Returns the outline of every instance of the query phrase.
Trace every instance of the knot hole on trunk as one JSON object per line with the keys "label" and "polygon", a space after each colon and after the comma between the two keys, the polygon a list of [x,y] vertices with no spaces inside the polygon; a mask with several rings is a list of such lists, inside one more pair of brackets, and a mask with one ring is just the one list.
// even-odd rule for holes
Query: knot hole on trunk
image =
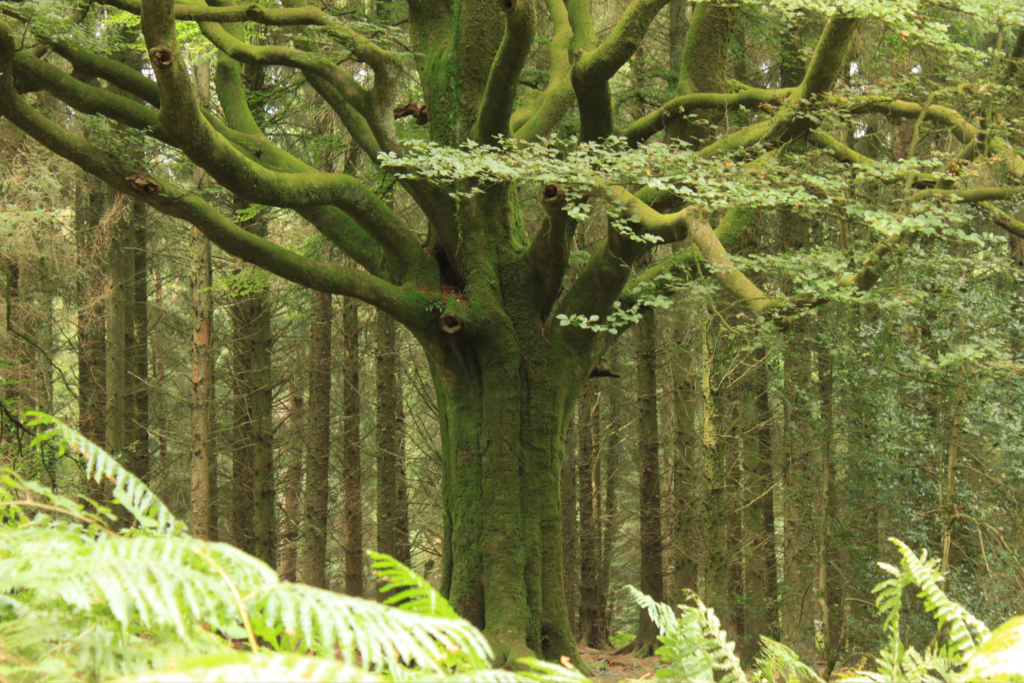
{"label": "knot hole on trunk", "polygon": [[440,320],[440,324],[442,332],[453,335],[463,331],[463,323],[457,315],[449,313],[441,316]]}
{"label": "knot hole on trunk", "polygon": [[516,10],[517,6],[517,0],[499,0],[499,4],[502,10],[507,14],[511,14]]}
{"label": "knot hole on trunk", "polygon": [[164,47],[156,47],[149,50],[150,61],[155,68],[162,69],[168,69],[174,62],[174,54],[171,49]]}

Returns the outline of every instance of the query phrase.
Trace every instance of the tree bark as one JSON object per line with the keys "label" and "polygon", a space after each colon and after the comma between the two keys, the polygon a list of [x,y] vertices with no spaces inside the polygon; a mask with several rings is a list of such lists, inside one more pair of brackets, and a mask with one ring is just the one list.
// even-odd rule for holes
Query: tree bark
{"label": "tree bark", "polygon": [[[657,369],[657,319],[654,309],[645,307],[637,330],[638,410],[638,444],[640,472],[640,590],[658,602],[664,600],[662,554],[658,410],[656,373]],[[641,610],[638,635],[629,648],[640,656],[649,656],[657,644],[658,629],[645,610]]]}
{"label": "tree bark", "polygon": [[564,590],[566,609],[574,634],[578,638],[579,578],[579,532],[577,507],[578,503],[578,448],[578,427],[576,419],[571,419],[565,436],[565,452],[561,466],[560,504],[561,508],[562,559],[564,571]]}
{"label": "tree bark", "polygon": [[192,362],[190,403],[191,413],[191,510],[190,529],[197,538],[210,539],[213,534],[214,523],[212,513],[213,499],[211,473],[216,457],[213,445],[212,414],[213,406],[213,331],[212,264],[210,242],[195,229],[192,242],[191,279],[192,326],[191,353]]}
{"label": "tree bark", "polygon": [[331,294],[314,292],[310,335],[311,359],[310,395],[308,408],[311,433],[311,441],[306,452],[306,484],[304,498],[303,544],[301,578],[305,584],[327,589],[326,567],[327,531],[328,527],[331,430],[332,340],[333,307]]}
{"label": "tree bark", "polygon": [[580,593],[580,607],[578,637],[581,646],[599,647],[601,643],[596,630],[598,599],[600,529],[599,500],[596,493],[595,470],[599,457],[598,447],[597,418],[599,397],[593,380],[588,382],[577,405],[579,438],[579,519]]}
{"label": "tree bark", "polygon": [[357,300],[346,297],[343,302],[343,363],[342,367],[343,441],[344,518],[345,538],[345,592],[349,595],[362,597],[364,593],[362,545],[362,507],[360,406],[359,307]]}
{"label": "tree bark", "polygon": [[286,432],[289,437],[282,445],[284,451],[285,467],[281,477],[283,492],[282,516],[281,525],[280,574],[281,580],[293,582],[297,581],[299,534],[301,515],[304,448],[303,438],[305,431],[305,412],[304,399],[293,387],[288,405],[288,413],[286,417]]}
{"label": "tree bark", "polygon": [[[399,462],[402,458],[399,450],[401,431],[398,422],[398,408],[400,401],[397,377],[399,363],[396,344],[397,327],[394,319],[382,312],[378,312],[376,322],[376,351],[375,360],[376,382],[376,417],[377,519],[377,550],[392,556],[399,555],[400,539]],[[379,594],[382,600],[386,594]]]}

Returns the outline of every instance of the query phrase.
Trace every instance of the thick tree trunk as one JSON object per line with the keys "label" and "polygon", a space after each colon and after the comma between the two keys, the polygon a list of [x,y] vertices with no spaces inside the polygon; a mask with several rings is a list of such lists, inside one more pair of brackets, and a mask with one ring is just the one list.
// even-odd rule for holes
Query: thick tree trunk
{"label": "thick tree trunk", "polygon": [[345,297],[343,305],[343,364],[342,368],[343,438],[344,521],[345,535],[345,592],[349,595],[363,597],[362,515],[360,400],[359,317],[359,305],[357,300]]}
{"label": "thick tree trunk", "polygon": [[326,553],[329,501],[329,487],[331,432],[332,334],[333,307],[331,294],[314,291],[311,325],[311,376],[308,415],[311,432],[311,440],[306,452],[306,484],[304,498],[303,544],[301,578],[304,583],[317,587],[327,588],[326,571]]}

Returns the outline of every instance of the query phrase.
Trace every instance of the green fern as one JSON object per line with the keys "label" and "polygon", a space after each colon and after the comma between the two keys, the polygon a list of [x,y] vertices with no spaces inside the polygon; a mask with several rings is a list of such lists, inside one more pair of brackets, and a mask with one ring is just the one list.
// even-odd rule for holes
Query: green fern
{"label": "green fern", "polygon": [[[35,441],[58,440],[58,449],[84,457],[89,479],[111,483],[119,503],[138,520],[140,529],[121,534],[110,529],[111,511],[57,494],[8,470],[0,471],[0,676],[0,680],[30,681],[97,680],[253,681],[260,680],[431,680],[483,680],[549,683],[582,683],[586,680],[576,670],[534,660],[521,661],[528,670],[516,673],[486,669],[493,653],[483,635],[452,608],[429,584],[389,556],[374,555],[375,567],[393,593],[385,605],[306,586],[281,582],[271,567],[229,545],[196,540],[149,489],[107,453],[55,419],[35,413],[32,424],[53,427]],[[251,652],[237,652],[235,642],[245,642]]]}
{"label": "green fern", "polygon": [[163,502],[138,478],[119,464],[114,457],[67,425],[53,417],[40,412],[27,412],[27,427],[48,426],[52,428],[36,436],[31,443],[31,448],[48,441],[57,440],[58,457],[70,451],[86,461],[85,477],[97,483],[108,482],[114,486],[114,496],[123,507],[134,516],[142,528],[167,533],[183,533],[187,530],[184,524],[176,519]]}
{"label": "green fern", "polygon": [[678,618],[670,606],[658,602],[631,586],[627,586],[627,590],[640,606],[647,610],[652,620],[659,629],[662,646],[655,651],[667,666],[658,672],[655,676],[675,680],[716,681],[715,671],[722,673],[718,679],[724,683],[747,683],[748,679],[735,652],[735,644],[729,640],[713,610],[705,605],[694,593],[687,591],[687,596],[695,605],[680,605],[680,615]]}

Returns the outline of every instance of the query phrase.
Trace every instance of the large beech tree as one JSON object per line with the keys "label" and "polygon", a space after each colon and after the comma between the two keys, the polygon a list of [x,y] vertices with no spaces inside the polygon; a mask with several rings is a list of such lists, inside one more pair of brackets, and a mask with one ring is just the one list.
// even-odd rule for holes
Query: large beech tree
{"label": "large beech tree", "polygon": [[[70,10],[64,23],[30,3],[4,3],[0,32],[0,113],[41,143],[116,189],[191,224],[222,249],[286,279],[321,292],[357,298],[395,318],[419,340],[431,365],[442,425],[444,518],[443,591],[463,616],[485,630],[502,664],[524,654],[576,656],[563,593],[560,486],[566,429],[582,386],[618,332],[606,319],[625,325],[674,277],[709,271],[756,314],[782,322],[825,297],[870,289],[899,250],[930,229],[921,218],[939,203],[1002,201],[1017,194],[1024,164],[1006,139],[932,96],[914,102],[872,92],[836,91],[837,80],[850,72],[850,52],[867,13],[888,3],[834,2],[808,26],[821,28],[808,59],[798,60],[793,87],[757,88],[728,78],[730,44],[740,12],[735,4],[696,2],[678,62],[676,95],[631,122],[616,111],[611,83],[628,69],[656,17],[671,0],[631,0],[609,26],[595,26],[590,0],[411,0],[397,5],[413,57],[391,52],[327,9],[296,0],[232,6],[231,0],[106,0],[103,4],[138,15],[151,69],[138,70],[75,31],[89,9]],[[837,196],[840,190],[778,170],[793,151],[815,148],[857,169],[874,164],[819,113],[826,108],[852,118],[874,115],[946,127],[957,145],[955,158],[940,161],[926,180],[884,166],[907,183],[899,206],[873,218],[908,227],[887,232],[881,242],[845,264],[818,291],[789,295],[764,291],[734,263],[729,250],[748,247],[766,213],[792,211],[798,203]],[[384,160],[430,225],[425,239],[379,194],[352,174],[325,172],[297,157],[266,135],[248,101],[243,66],[294,69],[322,97],[369,159]],[[105,141],[86,138],[46,117],[34,106],[33,91],[45,91],[81,113],[102,116],[180,152],[223,188],[246,201],[294,210],[344,254],[351,267],[313,260],[248,230],[198,192],[123,159]],[[568,163],[562,174],[536,171],[536,152],[576,106],[577,137],[552,146],[552,159],[597,149],[610,138],[623,155],[658,136],[681,143],[662,152],[640,148],[663,168],[677,161],[729,180],[713,201],[709,183],[667,180],[659,168],[626,179],[603,170],[600,153],[574,158],[591,174],[577,182]],[[192,22],[216,48],[214,103],[204,108],[179,41],[178,23]],[[616,216],[584,267],[567,280],[575,230],[588,205],[607,207]],[[454,153],[450,174],[401,139],[394,120],[410,113],[428,126],[434,157]],[[538,21],[544,20],[548,82],[522,96],[519,78],[534,48]],[[958,185],[960,168],[980,156],[999,181]],[[527,230],[520,202],[532,186],[547,216],[538,230]],[[889,16],[906,39],[923,40],[931,36],[918,14]],[[409,69],[415,69],[425,103],[397,107]],[[271,45],[254,39],[245,22],[292,31]],[[686,241],[686,246],[653,266],[646,259],[655,244]],[[514,171],[483,163],[501,154],[513,161],[518,149],[535,153]],[[1000,224],[1020,235],[1021,224],[1001,213]],[[769,191],[783,181],[793,186],[787,193]]]}

